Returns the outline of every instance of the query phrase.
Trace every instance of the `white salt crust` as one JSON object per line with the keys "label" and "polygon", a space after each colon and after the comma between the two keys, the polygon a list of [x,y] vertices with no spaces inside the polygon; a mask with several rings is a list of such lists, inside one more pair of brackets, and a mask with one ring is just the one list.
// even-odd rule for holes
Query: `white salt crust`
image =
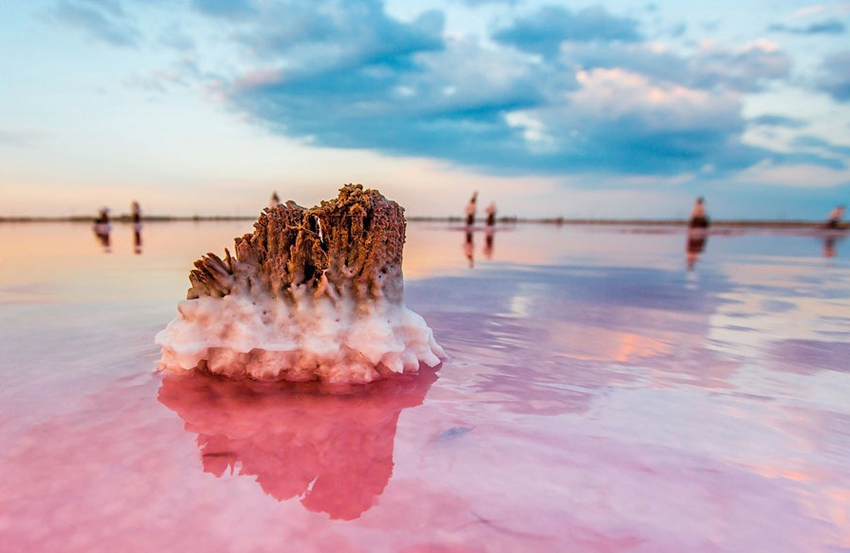
{"label": "white salt crust", "polygon": [[231,294],[220,298],[207,296],[180,302],[178,306],[179,315],[156,336],[155,342],[162,347],[161,370],[178,373],[199,369],[234,378],[247,377],[260,380],[321,381],[332,383],[365,383],[396,373],[418,371],[420,362],[432,367],[437,366],[445,355],[423,318],[400,303],[392,303],[381,298],[359,303],[349,298],[331,298],[326,295],[317,297],[296,291],[295,302],[243,294]]}

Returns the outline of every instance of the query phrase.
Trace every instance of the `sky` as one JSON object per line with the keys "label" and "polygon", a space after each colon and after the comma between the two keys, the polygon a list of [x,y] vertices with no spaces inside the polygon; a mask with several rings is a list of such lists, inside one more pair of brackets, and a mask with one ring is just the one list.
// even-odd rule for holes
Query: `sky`
{"label": "sky", "polygon": [[410,216],[460,215],[473,190],[483,206],[494,200],[501,216],[585,218],[685,218],[697,196],[705,196],[708,214],[716,219],[823,220],[836,204],[850,204],[850,2],[609,0],[600,2],[529,0],[1,0],[0,5],[0,216],[82,216],[106,206],[115,214],[126,213],[135,199],[147,214],[256,216],[274,192],[307,207],[332,197],[347,182],[361,183],[399,202]]}

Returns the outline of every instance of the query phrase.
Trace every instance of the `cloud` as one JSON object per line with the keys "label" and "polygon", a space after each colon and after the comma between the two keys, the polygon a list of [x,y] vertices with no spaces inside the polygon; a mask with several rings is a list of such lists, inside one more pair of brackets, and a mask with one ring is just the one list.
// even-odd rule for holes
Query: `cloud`
{"label": "cloud", "polygon": [[816,14],[821,13],[825,10],[824,6],[811,6],[798,9],[790,15],[790,19],[796,19],[809,17]]}
{"label": "cloud", "polygon": [[787,55],[773,44],[765,41],[757,41],[736,49],[731,49],[708,42],[700,45],[693,54],[687,57],[672,52],[659,44],[647,42],[626,44],[620,43],[571,44],[562,46],[561,60],[564,65],[590,70],[598,68],[619,68],[646,75],[657,81],[675,82],[692,88],[705,89],[722,88],[744,92],[760,91],[767,83],[788,77],[791,63]]}
{"label": "cloud", "polygon": [[67,25],[80,29],[92,38],[119,47],[136,47],[143,36],[132,20],[125,12],[119,0],[62,0],[56,4],[51,13],[55,19]]}
{"label": "cloud", "polygon": [[128,87],[143,90],[147,92],[163,94],[169,92],[172,88],[187,86],[200,80],[202,76],[200,69],[191,57],[185,57],[178,63],[164,69],[156,69],[145,73],[135,74],[124,80],[123,84]]}
{"label": "cloud", "polygon": [[[774,164],[799,163],[836,167],[836,159],[812,151],[799,158],[747,144],[742,138],[747,128],[756,125],[796,128],[796,120],[767,116],[746,122],[742,115],[742,96],[788,76],[790,59],[778,46],[762,39],[734,49],[706,41],[687,54],[676,54],[657,43],[641,40],[636,22],[609,14],[600,8],[571,12],[562,8],[542,9],[495,32],[502,38],[493,45],[474,38],[444,38],[442,13],[431,11],[407,22],[392,18],[377,0],[255,3],[260,14],[237,25],[236,41],[253,56],[251,68],[233,77],[220,79],[215,87],[223,100],[271,131],[316,146],[374,150],[388,155],[433,158],[493,175],[562,175],[580,173],[666,176],[702,173],[706,167],[718,178],[770,158]],[[565,25],[550,28],[541,14],[561,17]],[[528,52],[546,53],[545,57],[527,56]]]}
{"label": "cloud", "polygon": [[257,58],[282,63],[291,71],[304,74],[351,69],[370,65],[387,67],[392,71],[411,64],[413,54],[443,49],[443,12],[431,11],[423,13],[414,21],[409,23],[392,19],[384,12],[382,2],[375,0],[330,0],[311,2],[284,0],[261,5],[264,11],[254,20],[255,25],[242,28],[236,39]]}
{"label": "cloud", "polygon": [[579,74],[580,88],[568,95],[568,101],[559,106],[550,106],[537,110],[536,119],[546,122],[546,133],[557,141],[559,154],[574,156],[573,163],[597,170],[610,169],[625,173],[668,174],[697,170],[708,163],[713,164],[718,172],[743,167],[758,161],[757,151],[740,144],[738,138],[743,128],[739,100],[733,95],[693,89],[670,83],[658,84],[644,75],[619,69],[596,69]]}
{"label": "cloud", "polygon": [[775,24],[770,26],[767,30],[775,32],[782,32],[801,35],[828,34],[844,34],[847,28],[841,20],[834,18],[817,22],[813,22],[805,26],[789,26],[782,24]]}
{"label": "cloud", "polygon": [[804,128],[807,124],[804,120],[778,115],[768,114],[749,119],[747,123],[751,126],[780,127],[794,129]]}
{"label": "cloud", "polygon": [[700,88],[708,88],[720,86],[740,91],[749,92],[761,90],[765,82],[787,77],[792,63],[787,55],[773,43],[763,40],[757,40],[737,50],[732,50],[710,43],[704,44],[688,63],[688,84]]}
{"label": "cloud", "polygon": [[575,13],[565,8],[550,6],[544,6],[535,13],[527,17],[516,19],[511,25],[495,30],[492,34],[492,39],[501,44],[514,46],[520,50],[545,56],[551,58],[557,56],[561,44],[566,42],[618,41],[633,42],[641,40],[642,36],[638,29],[638,22],[634,19],[615,16],[610,14],[602,7],[588,7]]}
{"label": "cloud", "polygon": [[817,88],[822,91],[828,94],[837,101],[842,102],[850,101],[850,50],[845,50],[827,56],[824,60],[821,68],[822,76],[817,83]]}
{"label": "cloud", "polygon": [[325,73],[253,73],[244,75],[229,92],[232,101],[279,132],[308,139],[325,146],[375,148],[390,154],[437,157],[488,171],[545,174],[595,170],[657,174],[669,174],[697,168],[711,161],[721,170],[757,162],[754,150],[741,145],[736,139],[744,127],[737,98],[730,95],[692,89],[672,84],[655,84],[647,77],[617,69],[579,73],[579,79],[565,78],[561,71],[522,62],[522,58],[506,59],[504,53],[488,51],[471,42],[453,42],[444,51],[423,55],[414,69],[382,72],[371,71],[369,66]]}
{"label": "cloud", "polygon": [[678,81],[688,72],[688,61],[683,57],[673,53],[661,46],[654,43],[625,43],[597,42],[595,43],[572,43],[562,45],[560,62],[564,65],[578,70],[611,69],[617,68],[650,76],[654,79],[665,81]]}
{"label": "cloud", "polygon": [[[340,64],[320,70],[249,72],[232,84],[228,94],[231,100],[279,132],[312,140],[317,144],[337,147],[375,148],[390,154],[433,156],[445,159],[460,159],[468,163],[487,163],[493,155],[506,154],[502,150],[516,133],[504,122],[502,115],[505,111],[533,105],[541,101],[537,75],[525,65],[507,63],[504,57],[467,42],[457,42],[444,52],[432,52],[412,65]],[[517,148],[523,142],[515,135]]]}
{"label": "cloud", "polygon": [[240,18],[249,17],[257,13],[250,0],[191,0],[191,7],[195,10],[209,16],[225,18]]}
{"label": "cloud", "polygon": [[519,0],[461,0],[462,3],[470,7],[478,7],[484,5],[502,4],[511,5],[515,5],[519,3]]}
{"label": "cloud", "polygon": [[41,130],[25,129],[4,129],[0,131],[0,146],[5,146],[17,148],[33,148],[42,145],[46,139],[50,138],[51,134]]}
{"label": "cloud", "polygon": [[795,138],[793,145],[798,148],[816,150],[832,155],[841,157],[850,161],[850,146],[846,146],[835,144],[820,137],[808,135],[804,135]]}
{"label": "cloud", "polygon": [[188,52],[196,49],[196,41],[175,22],[163,28],[160,33],[159,38],[160,43],[168,47],[181,52]]}
{"label": "cloud", "polygon": [[735,178],[736,182],[744,183],[767,184],[794,187],[821,188],[832,188],[842,186],[846,188],[850,181],[850,174],[845,167],[826,167],[820,164],[797,163],[792,165],[784,163],[778,164],[765,160],[739,173]]}

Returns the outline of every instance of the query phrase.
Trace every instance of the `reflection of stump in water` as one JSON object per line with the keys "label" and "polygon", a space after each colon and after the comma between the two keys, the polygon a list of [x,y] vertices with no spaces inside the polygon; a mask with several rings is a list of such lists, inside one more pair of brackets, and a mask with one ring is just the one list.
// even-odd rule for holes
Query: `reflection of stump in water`
{"label": "reflection of stump in water", "polygon": [[338,197],[307,210],[290,201],[265,210],[254,225],[254,232],[235,240],[235,258],[226,249],[224,259],[210,253],[194,263],[187,300],[178,305],[179,316],[156,337],[163,350],[160,368],[177,373],[197,368],[227,376],[300,381],[319,379],[334,382],[366,382],[396,373],[417,371],[421,362],[435,367],[444,355],[424,320],[403,305],[402,253],[406,226],[402,207],[373,190],[364,190],[360,184],[343,186]]}
{"label": "reflection of stump in water", "polygon": [[263,491],[281,502],[297,496],[310,511],[328,513],[332,519],[354,520],[372,506],[375,498],[382,493],[392,475],[394,442],[399,415],[404,408],[420,405],[437,376],[434,370],[423,366],[418,375],[408,375],[376,382],[345,395],[321,393],[312,384],[261,383],[245,380],[236,382],[208,375],[166,375],[159,392],[159,401],[176,412],[184,420],[186,431],[197,433],[204,471],[219,477],[239,467],[239,474],[255,476]]}

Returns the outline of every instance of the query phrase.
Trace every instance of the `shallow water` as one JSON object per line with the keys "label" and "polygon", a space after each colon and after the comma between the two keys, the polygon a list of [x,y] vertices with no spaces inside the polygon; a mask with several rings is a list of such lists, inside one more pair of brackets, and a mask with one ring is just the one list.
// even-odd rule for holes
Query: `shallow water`
{"label": "shallow water", "polygon": [[829,240],[815,232],[733,231],[712,234],[688,260],[685,229],[524,225],[501,228],[490,237],[433,223],[410,223],[405,254],[405,303],[426,319],[451,358],[438,370],[332,395],[304,386],[237,384],[216,379],[164,377],[153,371],[160,356],[152,337],[173,318],[187,288],[190,263],[206,251],[222,252],[251,222],[146,224],[137,254],[131,227],[116,224],[106,249],[85,224],[0,224],[0,551],[107,552],[121,551],[618,552],[836,552],[850,549],[850,240]]}

